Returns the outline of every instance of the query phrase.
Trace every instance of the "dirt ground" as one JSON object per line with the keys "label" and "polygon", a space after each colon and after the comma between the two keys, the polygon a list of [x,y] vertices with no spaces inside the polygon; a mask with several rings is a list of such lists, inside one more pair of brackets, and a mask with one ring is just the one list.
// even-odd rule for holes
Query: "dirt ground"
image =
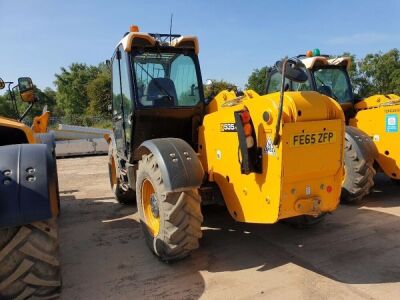
{"label": "dirt ground", "polygon": [[122,206],[113,200],[108,180],[106,156],[95,157],[64,159],[58,161],[59,170],[62,213],[60,220],[61,254],[63,285],[62,299],[228,299],[395,299],[400,297],[400,188],[383,177],[378,177],[374,191],[362,205],[341,207],[316,228],[304,230],[296,229],[283,224],[267,225],[254,225],[235,223],[223,209],[206,209],[201,248],[184,261],[169,265],[160,262],[146,247],[138,220],[135,206]]}

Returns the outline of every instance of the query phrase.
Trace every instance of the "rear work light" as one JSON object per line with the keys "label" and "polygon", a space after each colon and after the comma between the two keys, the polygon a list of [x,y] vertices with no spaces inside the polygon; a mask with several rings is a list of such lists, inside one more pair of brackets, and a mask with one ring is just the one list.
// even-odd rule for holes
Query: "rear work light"
{"label": "rear work light", "polygon": [[240,113],[240,118],[242,123],[244,134],[246,138],[246,142],[247,148],[252,148],[254,145],[254,139],[252,135],[253,134],[253,130],[252,126],[250,122],[251,121],[251,117],[249,111],[247,110],[242,110]]}
{"label": "rear work light", "polygon": [[258,148],[256,142],[256,137],[250,113],[246,107],[242,110],[234,112],[235,118],[235,125],[236,125],[239,142],[239,162],[241,166],[241,172],[244,174],[248,174],[252,172],[262,173],[262,150],[259,146]]}

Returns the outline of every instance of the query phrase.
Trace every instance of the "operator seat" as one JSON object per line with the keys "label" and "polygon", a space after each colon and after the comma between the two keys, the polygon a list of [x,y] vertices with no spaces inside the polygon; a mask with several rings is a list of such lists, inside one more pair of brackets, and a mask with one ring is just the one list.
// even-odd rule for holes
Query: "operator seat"
{"label": "operator seat", "polygon": [[[148,101],[153,104],[154,107],[172,107],[177,105],[177,94],[174,82],[168,78],[153,78],[149,83],[146,90],[147,100]],[[169,99],[167,94],[173,97],[173,99]]]}

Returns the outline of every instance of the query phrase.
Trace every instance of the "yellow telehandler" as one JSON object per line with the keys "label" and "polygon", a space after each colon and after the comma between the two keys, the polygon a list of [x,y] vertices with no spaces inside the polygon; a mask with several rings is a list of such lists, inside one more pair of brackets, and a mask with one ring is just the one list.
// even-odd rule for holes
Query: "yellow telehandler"
{"label": "yellow telehandler", "polygon": [[[234,220],[241,222],[271,224],[283,219],[298,218],[310,223],[321,219],[325,213],[335,210],[339,202],[343,172],[344,126],[344,115],[339,105],[328,97],[315,92],[281,92],[274,95],[262,96],[251,90],[240,93],[225,90],[211,99],[204,99],[202,79],[198,57],[199,45],[196,37],[171,34],[140,33],[135,25],[117,45],[109,65],[112,70],[112,105],[113,135],[106,136],[110,146],[109,155],[109,170],[111,186],[117,200],[122,203],[136,202],[147,246],[163,261],[171,261],[183,258],[198,247],[203,219],[201,204],[223,201]],[[284,87],[285,78],[301,83],[307,79],[300,61],[295,58],[280,62],[281,78]]]}
{"label": "yellow telehandler", "polygon": [[[48,113],[34,119],[33,128],[24,125],[23,120],[37,100],[34,90],[34,85],[29,77],[18,78],[18,85],[11,89],[13,82],[5,82],[0,79],[0,90],[8,83],[8,93],[12,100],[16,113],[16,120],[0,116],[0,299],[20,299],[35,298],[52,299],[57,297],[61,291],[60,264],[58,258],[58,238],[57,217],[59,213],[59,202],[57,172],[54,148],[54,140],[51,135],[46,134],[47,129]],[[19,90],[21,100],[30,104],[25,112],[20,116],[17,109],[16,90]]]}
{"label": "yellow telehandler", "polygon": [[[400,150],[397,146],[400,134],[399,129],[400,96],[392,94],[386,95],[376,95],[363,99],[357,99],[354,95],[348,72],[351,62],[350,57],[331,57],[327,55],[320,55],[319,49],[308,50],[306,55],[300,55],[296,57],[301,60],[308,75],[308,80],[303,83],[286,82],[286,91],[316,91],[332,98],[340,104],[344,112],[346,120],[345,169],[345,178],[343,184],[342,201],[346,203],[352,203],[360,200],[369,193],[371,188],[374,184],[374,176],[377,171],[381,171],[397,183],[400,179]],[[267,81],[267,94],[275,92],[279,89],[279,72],[276,68],[272,68],[269,73]]]}

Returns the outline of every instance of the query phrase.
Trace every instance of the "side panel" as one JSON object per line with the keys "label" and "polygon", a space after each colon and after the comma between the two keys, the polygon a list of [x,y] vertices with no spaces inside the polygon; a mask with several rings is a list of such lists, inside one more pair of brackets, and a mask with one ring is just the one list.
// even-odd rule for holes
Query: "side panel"
{"label": "side panel", "polygon": [[[210,181],[216,182],[221,191],[228,210],[232,217],[237,221],[253,223],[275,223],[278,219],[280,193],[281,179],[281,165],[280,154],[281,149],[277,148],[274,156],[269,156],[264,153],[262,159],[262,166],[263,174],[251,173],[247,175],[242,173],[239,152],[239,141],[237,132],[230,130],[228,131],[224,130],[224,125],[235,124],[234,112],[243,109],[243,104],[231,107],[226,107],[218,111],[206,115],[200,128],[200,141],[199,146],[200,158],[207,173]],[[268,132],[253,118],[257,137],[257,145],[264,148],[267,143]]]}
{"label": "side panel", "polygon": [[357,128],[369,136],[376,146],[378,153],[377,162],[385,174],[390,177],[396,179],[400,179],[400,147],[398,146],[400,143],[400,130],[399,126],[400,116],[400,105],[391,105],[375,107],[368,109],[358,111],[355,117],[350,120],[349,125]]}
{"label": "side panel", "polygon": [[38,144],[32,145],[26,144],[18,145],[4,146],[0,147],[0,227],[17,226],[37,221],[48,219],[58,214],[57,190],[55,166],[55,162],[47,146],[43,144]]}
{"label": "side panel", "polygon": [[198,188],[202,184],[204,175],[203,168],[195,152],[191,146],[183,140],[175,138],[162,138],[145,141],[138,149],[135,153],[135,156],[140,156],[151,152],[155,156],[160,168],[166,189],[170,191],[175,191],[188,188]]}

